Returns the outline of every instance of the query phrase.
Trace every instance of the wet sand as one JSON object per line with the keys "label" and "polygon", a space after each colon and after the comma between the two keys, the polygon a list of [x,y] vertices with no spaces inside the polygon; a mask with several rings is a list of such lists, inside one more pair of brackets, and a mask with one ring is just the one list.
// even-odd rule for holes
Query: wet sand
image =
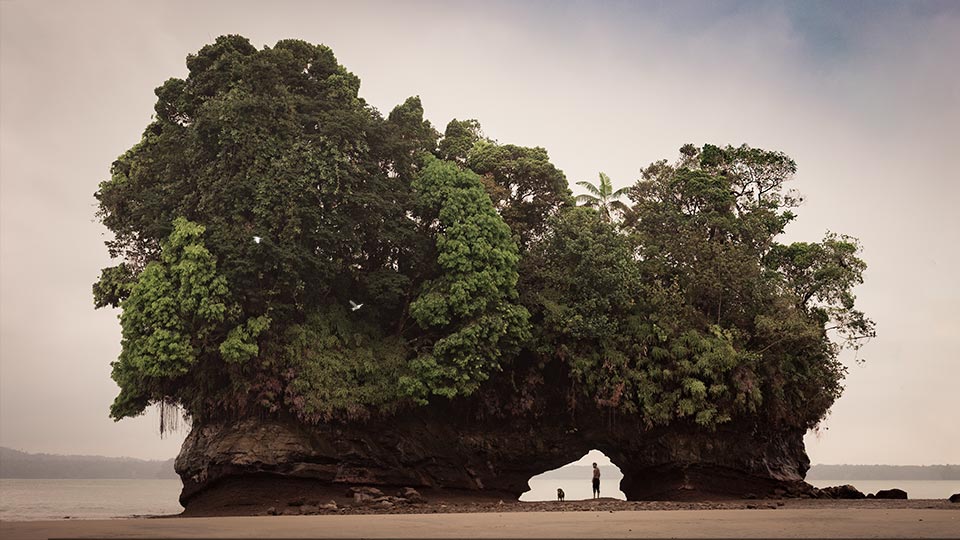
{"label": "wet sand", "polygon": [[953,507],[917,508],[832,508],[823,504],[819,507],[763,509],[533,512],[485,512],[473,513],[219,517],[194,518],[36,521],[32,522],[0,522],[0,537],[5,539],[88,538],[500,538],[841,538],[960,538],[960,512]]}

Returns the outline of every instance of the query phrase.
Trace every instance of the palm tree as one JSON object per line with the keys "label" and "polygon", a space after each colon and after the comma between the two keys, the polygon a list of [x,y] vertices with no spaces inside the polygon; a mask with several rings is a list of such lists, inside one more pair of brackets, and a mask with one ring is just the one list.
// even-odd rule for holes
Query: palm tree
{"label": "palm tree", "polygon": [[625,214],[630,213],[630,208],[618,199],[624,195],[629,191],[629,187],[622,188],[613,192],[611,179],[601,171],[599,174],[600,182],[598,186],[586,181],[580,181],[576,183],[589,192],[585,194],[578,195],[575,199],[577,203],[581,203],[585,206],[597,207],[602,217],[608,222],[612,220],[611,214],[611,210],[615,209]]}

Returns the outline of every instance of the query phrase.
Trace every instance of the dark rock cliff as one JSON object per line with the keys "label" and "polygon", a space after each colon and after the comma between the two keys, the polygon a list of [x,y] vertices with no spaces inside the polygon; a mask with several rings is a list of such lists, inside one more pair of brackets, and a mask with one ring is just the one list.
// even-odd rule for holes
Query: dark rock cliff
{"label": "dark rock cliff", "polygon": [[809,493],[811,487],[802,481],[810,463],[803,446],[803,429],[772,429],[755,420],[741,419],[712,430],[685,423],[648,429],[636,419],[581,405],[569,406],[569,392],[540,384],[541,379],[530,374],[522,380],[535,382],[534,386],[498,383],[509,392],[488,393],[472,400],[422,407],[372,421],[309,426],[292,419],[241,419],[194,425],[175,463],[185,485],[180,500],[187,507],[195,496],[225,480],[269,477],[310,480],[339,491],[357,485],[465,490],[480,494],[517,497],[527,490],[530,477],[574,461],[595,447],[611,458],[624,474],[620,488],[630,500],[679,500]]}

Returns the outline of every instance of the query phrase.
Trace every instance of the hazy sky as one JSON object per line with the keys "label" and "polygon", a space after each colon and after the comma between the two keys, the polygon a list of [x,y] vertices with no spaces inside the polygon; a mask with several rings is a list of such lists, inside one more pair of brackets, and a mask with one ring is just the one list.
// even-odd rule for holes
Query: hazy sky
{"label": "hazy sky", "polygon": [[0,1],[0,339],[0,444],[24,450],[165,458],[175,455],[185,433],[159,440],[156,415],[113,423],[106,414],[117,389],[108,374],[119,351],[120,331],[115,311],[94,311],[90,287],[109,260],[103,244],[105,229],[94,220],[94,193],[116,157],[137,142],[153,111],[153,89],[170,77],[185,77],[184,57],[225,33],[245,34],[258,48],[289,37],[329,45],[346,67],[362,79],[361,95],[384,113],[411,95],[421,96],[428,118],[441,130],[451,118],[478,118],[488,136],[505,143],[544,146],[571,183],[607,172],[618,187],[634,182],[641,167],[659,158],[673,159],[683,142],[749,145],[786,151],[800,166],[792,186],[807,196],[787,239],[819,240],[828,229],[860,237],[869,268],[857,301],[877,323],[878,337],[861,350],[862,366],[845,357],[850,367],[846,391],[819,433],[806,437],[813,463],[931,464],[960,461],[960,423],[956,420],[960,367],[960,212],[960,176],[955,161],[960,153],[960,2],[581,2],[427,3],[20,1]]}

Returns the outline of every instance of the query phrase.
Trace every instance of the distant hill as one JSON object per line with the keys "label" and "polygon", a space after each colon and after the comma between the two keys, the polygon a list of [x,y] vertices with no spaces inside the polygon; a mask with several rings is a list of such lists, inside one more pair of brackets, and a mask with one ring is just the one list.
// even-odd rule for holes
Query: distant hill
{"label": "distant hill", "polygon": [[[573,479],[581,479],[590,480],[592,477],[592,466],[588,465],[568,465],[539,475],[540,478]],[[608,479],[618,479],[623,476],[622,472],[616,467],[607,465],[599,466],[601,473],[601,478]]]}
{"label": "distant hill", "polygon": [[901,466],[881,465],[814,465],[807,474],[807,480],[956,480],[960,480],[960,465]]}
{"label": "distant hill", "polygon": [[[960,480],[960,465],[904,466],[876,465],[814,465],[808,472],[806,478],[812,480]],[[592,466],[571,465],[543,473],[539,478],[572,479],[592,479]],[[614,466],[600,466],[602,478],[611,479],[618,479],[622,476],[622,472]]]}
{"label": "distant hill", "polygon": [[179,479],[178,475],[174,472],[173,459],[163,461],[157,460],[144,460],[132,458],[114,458],[98,456],[63,455],[27,453],[0,446],[0,478],[74,479],[83,478],[124,479]]}
{"label": "distant hill", "polygon": [[[0,446],[0,478],[76,478],[131,479],[179,479],[174,471],[173,458],[164,461],[94,456],[43,454],[35,454],[23,452]],[[807,480],[960,480],[960,465],[902,466],[880,465],[813,465],[807,474]],[[592,467],[588,465],[571,465],[543,473],[540,478],[569,479],[592,479]],[[616,466],[600,466],[602,478],[610,480],[622,478],[622,472]]]}

